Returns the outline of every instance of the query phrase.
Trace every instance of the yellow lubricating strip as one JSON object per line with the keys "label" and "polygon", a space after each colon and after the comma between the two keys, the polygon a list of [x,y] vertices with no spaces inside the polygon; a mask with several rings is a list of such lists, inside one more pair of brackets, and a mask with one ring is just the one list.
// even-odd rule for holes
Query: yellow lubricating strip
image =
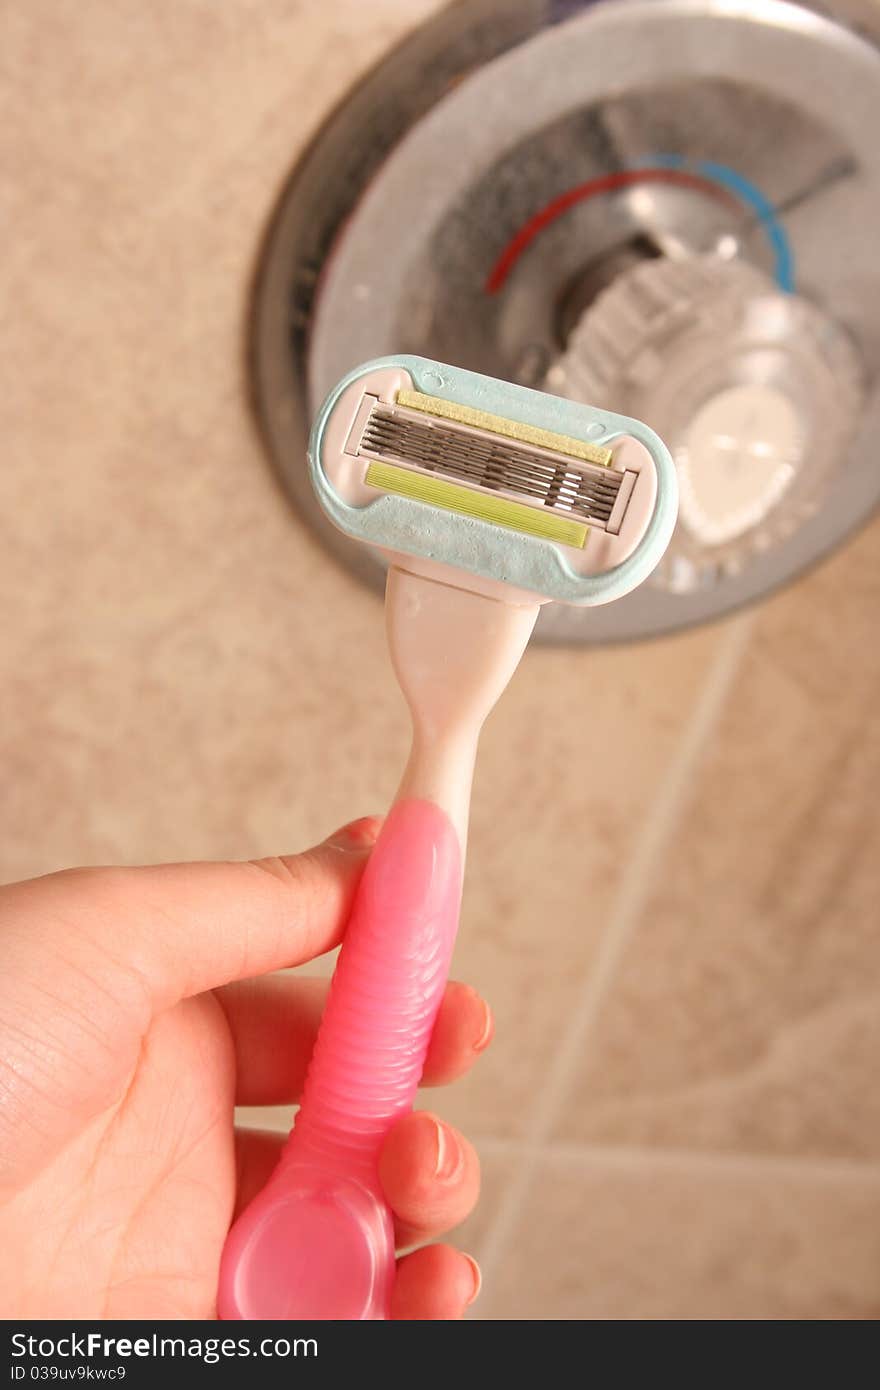
{"label": "yellow lubricating strip", "polygon": [[530,444],[553,450],[590,463],[606,466],[611,462],[612,452],[609,448],[599,446],[535,426],[492,414],[488,412],[408,389],[399,389],[396,402],[404,407],[449,419],[465,425],[493,432]]}
{"label": "yellow lubricating strip", "polygon": [[565,518],[546,510],[542,511],[506,498],[496,497],[398,466],[373,461],[368,464],[365,477],[366,483],[378,489],[407,497],[435,506],[576,548],[583,549],[586,543],[589,529],[586,524]]}

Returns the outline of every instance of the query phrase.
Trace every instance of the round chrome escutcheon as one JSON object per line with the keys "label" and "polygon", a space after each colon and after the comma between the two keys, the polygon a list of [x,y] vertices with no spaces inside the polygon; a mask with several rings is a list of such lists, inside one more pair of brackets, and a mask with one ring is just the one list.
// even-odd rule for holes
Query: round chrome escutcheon
{"label": "round chrome escutcheon", "polygon": [[[252,355],[256,403],[265,439],[295,505],[341,562],[378,589],[383,577],[381,560],[335,532],[314,503],[304,458],[311,414],[332,385],[357,362],[388,353],[413,352],[526,384],[570,391],[572,353],[610,327],[642,284],[664,287],[649,263],[714,259],[757,272],[733,278],[755,289],[708,311],[696,290],[611,369],[613,350],[588,373],[638,404],[641,373],[651,386],[644,398],[679,434],[668,441],[683,471],[685,503],[669,561],[641,590],[600,610],[545,609],[538,637],[567,642],[624,641],[697,623],[755,599],[794,576],[842,541],[880,503],[880,400],[875,385],[880,352],[880,10],[869,0],[809,6],[773,0],[603,0],[468,0],[443,11],[385,58],[331,117],[294,172],[268,234],[254,304]],[[663,399],[667,353],[676,399]],[[811,362],[798,366],[809,323]]]}

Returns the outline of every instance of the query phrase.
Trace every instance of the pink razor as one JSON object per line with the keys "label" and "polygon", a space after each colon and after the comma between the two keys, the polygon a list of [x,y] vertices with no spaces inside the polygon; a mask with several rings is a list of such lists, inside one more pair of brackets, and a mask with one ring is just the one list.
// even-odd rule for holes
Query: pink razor
{"label": "pink razor", "polygon": [[675,508],[673,467],[660,440],[639,423],[420,359],[402,358],[366,365],[342,382],[324,405],[313,432],[309,459],[317,493],[330,517],[352,536],[384,549],[391,559],[386,597],[389,649],[413,724],[412,750],[397,797],[367,864],[348,925],[293,1130],[272,1178],[231,1229],[221,1263],[218,1312],[225,1319],[387,1319],[395,1267],[393,1222],[378,1179],[378,1156],[390,1126],[412,1106],[449,967],[458,923],[472,775],[480,729],[519,663],[543,601],[598,603],[629,590],[654,567],[670,537]]}

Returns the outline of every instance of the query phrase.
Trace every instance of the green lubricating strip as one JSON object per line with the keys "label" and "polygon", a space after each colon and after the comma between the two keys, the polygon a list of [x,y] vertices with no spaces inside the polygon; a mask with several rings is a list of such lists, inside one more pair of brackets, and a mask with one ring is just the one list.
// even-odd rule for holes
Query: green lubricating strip
{"label": "green lubricating strip", "polygon": [[586,524],[565,518],[546,510],[542,511],[506,498],[492,496],[431,476],[424,475],[399,466],[371,461],[366,469],[365,482],[375,488],[542,538],[580,549],[585,548],[589,529]]}
{"label": "green lubricating strip", "polygon": [[413,390],[400,389],[397,394],[397,402],[400,406],[451,420],[472,427],[485,430],[573,457],[590,463],[606,466],[611,462],[613,452],[609,448],[596,445],[539,427]]}

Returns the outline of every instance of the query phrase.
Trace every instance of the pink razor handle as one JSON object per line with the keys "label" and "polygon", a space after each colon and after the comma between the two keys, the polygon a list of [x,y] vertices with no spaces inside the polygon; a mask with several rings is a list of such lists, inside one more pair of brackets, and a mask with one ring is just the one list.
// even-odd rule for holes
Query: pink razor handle
{"label": "pink razor handle", "polygon": [[463,859],[456,830],[445,812],[428,800],[403,799],[391,810],[366,867],[343,943],[293,1130],[270,1182],[233,1225],[221,1261],[218,1312],[222,1319],[388,1319],[395,1264],[393,1221],[378,1180],[378,1156],[387,1132],[396,1119],[411,1108],[448,972],[458,922]]}

